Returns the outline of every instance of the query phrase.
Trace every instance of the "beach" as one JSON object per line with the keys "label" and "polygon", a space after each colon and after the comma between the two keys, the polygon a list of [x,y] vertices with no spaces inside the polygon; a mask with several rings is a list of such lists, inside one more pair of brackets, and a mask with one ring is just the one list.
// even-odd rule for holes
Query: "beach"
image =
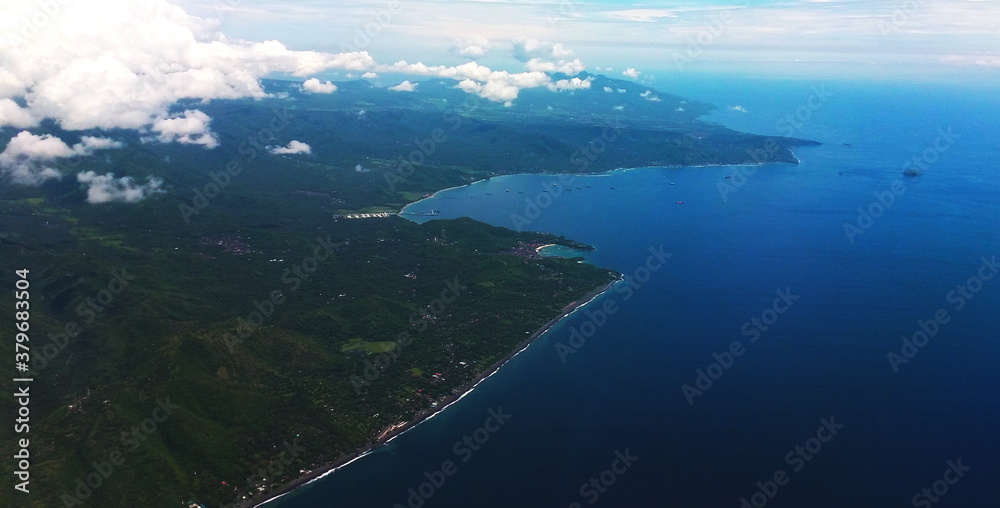
{"label": "beach", "polygon": [[287,483],[275,492],[270,492],[253,497],[236,505],[240,508],[253,508],[266,505],[302,486],[317,480],[330,474],[352,462],[361,458],[395,438],[446,409],[473,391],[477,385],[497,372],[503,365],[526,349],[539,337],[560,321],[606,292],[623,279],[620,278],[593,289],[580,298],[566,305],[561,312],[537,329],[527,338],[516,345],[510,353],[476,376],[467,384],[455,390],[453,394],[438,399],[436,407],[431,407],[417,413],[410,421],[397,423],[381,430],[375,441],[359,450],[341,457],[334,461],[318,467]]}

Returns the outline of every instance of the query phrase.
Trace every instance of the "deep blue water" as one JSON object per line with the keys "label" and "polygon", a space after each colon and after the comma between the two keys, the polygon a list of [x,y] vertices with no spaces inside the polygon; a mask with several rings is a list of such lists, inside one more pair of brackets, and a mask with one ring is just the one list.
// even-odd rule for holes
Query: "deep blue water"
{"label": "deep blue water", "polygon": [[[723,107],[708,119],[742,130],[773,136],[788,128],[777,121],[806,104],[814,85],[834,94],[793,133],[825,144],[797,151],[801,164],[763,167],[724,199],[718,185],[742,182],[739,167],[649,168],[576,178],[526,229],[557,233],[597,246],[589,261],[642,279],[650,248],[662,247],[673,256],[631,293],[622,285],[591,303],[591,312],[613,299],[617,311],[563,362],[558,345],[596,321],[580,311],[560,323],[458,403],[374,453],[268,506],[379,508],[407,506],[408,488],[417,488],[448,459],[458,470],[422,504],[426,507],[568,507],[577,506],[636,507],[738,507],[781,469],[788,479],[765,504],[774,507],[996,506],[995,486],[1000,480],[1000,373],[1000,278],[972,281],[973,299],[948,293],[978,274],[993,274],[981,261],[1000,255],[1000,94],[995,91],[832,82],[691,81],[656,86]],[[441,209],[444,217],[469,216],[498,226],[515,227],[511,214],[525,214],[525,200],[556,193],[551,175],[504,177],[445,192],[410,209]],[[902,336],[910,337],[941,308],[949,321],[895,373],[886,354],[901,353]],[[682,390],[736,341],[745,351],[690,405]],[[896,181],[905,191],[852,243],[843,224],[858,224],[858,207],[867,208]],[[483,426],[491,408],[500,408],[512,417],[470,456],[454,452],[454,444]],[[934,504],[913,497],[945,476],[947,461],[972,467]],[[902,164],[937,143],[923,177],[903,180]],[[580,486],[616,464],[621,474],[603,474],[610,486],[596,498]],[[777,319],[752,343],[743,325],[754,318]],[[815,439],[823,418],[844,426],[824,444]],[[793,302],[784,313],[773,313],[777,290],[791,290]],[[625,469],[615,453],[627,451],[639,459]],[[815,454],[806,462],[794,447],[810,445]],[[953,141],[938,140],[950,127]],[[742,104],[746,114],[727,109]]]}

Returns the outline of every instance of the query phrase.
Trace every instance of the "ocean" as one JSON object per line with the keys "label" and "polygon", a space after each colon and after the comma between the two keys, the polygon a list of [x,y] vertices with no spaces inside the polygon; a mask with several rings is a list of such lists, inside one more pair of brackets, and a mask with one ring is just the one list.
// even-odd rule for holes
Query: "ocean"
{"label": "ocean", "polygon": [[[495,225],[554,233],[596,246],[587,261],[626,274],[627,279],[559,323],[460,401],[376,451],[265,506],[276,508],[643,507],[793,507],[996,506],[995,487],[1000,479],[1000,311],[1000,171],[1000,94],[997,89],[932,85],[689,77],[686,81],[659,79],[656,88],[721,106],[707,120],[762,135],[791,135],[824,143],[795,152],[802,163],[761,167],[639,168],[589,176],[522,175],[501,177],[444,192],[409,207],[407,211],[441,210],[441,218],[470,217]],[[919,168],[923,176],[903,178],[904,167]]]}

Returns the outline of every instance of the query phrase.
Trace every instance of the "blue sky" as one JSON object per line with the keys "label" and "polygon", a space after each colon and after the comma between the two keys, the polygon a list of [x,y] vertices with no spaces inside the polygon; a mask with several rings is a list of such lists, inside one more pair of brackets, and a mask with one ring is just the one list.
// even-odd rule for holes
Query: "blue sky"
{"label": "blue sky", "polygon": [[[648,74],[680,72],[729,72],[754,75],[801,76],[985,80],[997,77],[1000,66],[1000,2],[989,0],[815,0],[781,1],[767,0],[655,2],[543,0],[420,0],[378,1],[182,0],[178,2],[191,14],[222,19],[221,30],[229,36],[253,40],[278,39],[291,48],[336,52],[347,47],[367,50],[379,61],[403,60],[452,65],[466,60],[449,51],[456,39],[486,38],[493,49],[477,61],[490,67],[519,70],[509,54],[510,41],[520,36],[561,43],[585,63],[589,70],[634,67]],[[367,28],[375,37],[359,36]]]}

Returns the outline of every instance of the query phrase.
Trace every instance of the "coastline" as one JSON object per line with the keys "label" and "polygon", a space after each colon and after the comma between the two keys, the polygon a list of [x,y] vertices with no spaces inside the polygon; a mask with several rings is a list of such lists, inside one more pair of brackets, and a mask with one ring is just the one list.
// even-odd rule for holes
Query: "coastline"
{"label": "coastline", "polygon": [[[301,487],[318,480],[355,461],[371,453],[409,430],[430,419],[471,393],[482,381],[494,374],[511,359],[525,350],[540,336],[561,320],[578,310],[609,290],[616,284],[623,280],[619,278],[592,290],[577,300],[567,305],[561,312],[532,333],[529,337],[517,344],[512,351],[451,394],[438,400],[437,407],[429,408],[417,413],[410,421],[397,423],[383,430],[375,442],[310,471],[284,485],[275,492],[252,497],[246,501],[235,504],[240,508],[255,508],[267,505]],[[714,167],[732,167],[795,164],[799,161],[796,157],[796,163],[780,162],[772,162],[753,164],[658,165],[618,168],[596,173],[567,173],[570,177],[607,177],[617,173],[641,169],[697,167],[703,168]],[[407,211],[410,207],[438,197],[441,193],[460,188],[471,186],[490,179],[486,178],[439,190],[428,196],[408,204],[394,215],[406,219]],[[497,178],[536,174],[540,173],[513,173],[508,175],[496,175]],[[537,248],[537,252],[548,245]],[[552,175],[565,175],[559,172]]]}
{"label": "coastline", "polygon": [[751,162],[743,163],[688,164],[660,165],[653,165],[616,168],[604,171],[591,173],[549,173],[545,172],[531,173],[514,173],[499,175],[493,177],[476,180],[466,184],[458,185],[436,191],[428,196],[409,203],[402,207],[395,215],[405,219],[409,215],[415,214],[406,210],[427,200],[437,199],[439,194],[452,190],[466,187],[495,178],[499,179],[507,177],[544,175],[555,176],[586,177],[607,177],[612,176],[616,173],[623,173],[636,170],[651,169],[709,168],[732,167],[758,167],[784,165],[796,166],[801,164],[801,160],[795,155],[795,150],[790,150],[795,162],[780,161],[755,163]]}
{"label": "coastline", "polygon": [[355,461],[371,453],[411,429],[435,416],[463,398],[470,393],[483,381],[498,372],[506,363],[529,347],[538,338],[560,321],[588,304],[623,280],[619,275],[617,279],[593,289],[578,299],[568,304],[554,317],[537,329],[527,338],[517,344],[512,351],[451,394],[439,400],[437,407],[429,408],[417,413],[410,421],[392,426],[382,432],[374,443],[310,471],[282,486],[277,492],[261,495],[236,504],[240,508],[254,508],[266,505],[290,493],[298,488],[318,480]]}

